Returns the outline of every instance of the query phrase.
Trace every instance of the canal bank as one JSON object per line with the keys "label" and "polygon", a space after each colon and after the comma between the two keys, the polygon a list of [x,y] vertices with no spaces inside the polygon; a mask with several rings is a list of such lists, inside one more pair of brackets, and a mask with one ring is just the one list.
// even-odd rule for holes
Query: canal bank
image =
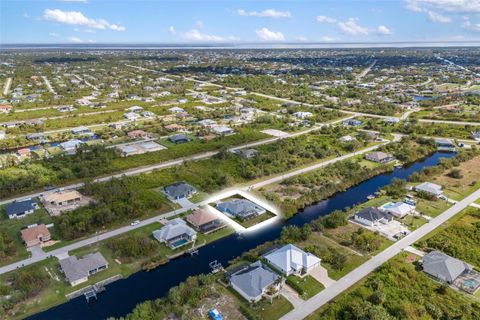
{"label": "canal bank", "polygon": [[321,216],[326,215],[335,210],[351,207],[358,203],[366,201],[368,196],[391,182],[393,178],[405,178],[427,166],[436,165],[441,157],[450,157],[455,154],[436,153],[430,157],[414,164],[409,167],[396,169],[390,173],[377,176],[330,198],[309,207],[287,221],[280,221],[267,227],[256,233],[249,233],[242,236],[232,235],[205,246],[199,250],[199,255],[182,257],[171,261],[167,264],[149,272],[139,272],[126,279],[117,281],[107,286],[107,291],[99,296],[98,302],[87,304],[83,297],[78,298],[31,317],[31,319],[104,319],[110,316],[120,317],[129,312],[140,302],[164,296],[170,288],[177,285],[189,276],[210,272],[209,262],[216,260],[225,265],[232,259],[264,242],[277,239],[280,235],[282,228],[287,225],[301,226]]}

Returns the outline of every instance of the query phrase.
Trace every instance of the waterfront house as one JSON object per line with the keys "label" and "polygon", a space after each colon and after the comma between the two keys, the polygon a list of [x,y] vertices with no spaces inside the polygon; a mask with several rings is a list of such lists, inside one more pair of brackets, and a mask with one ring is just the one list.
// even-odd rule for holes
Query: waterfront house
{"label": "waterfront house", "polygon": [[259,302],[264,296],[269,294],[269,291],[274,292],[278,292],[283,285],[284,279],[259,261],[257,261],[237,271],[229,276],[229,283],[233,289],[249,302]]}
{"label": "waterfront house", "polygon": [[367,154],[366,153],[365,159],[371,161],[378,163],[382,163],[383,164],[388,163],[396,159],[391,155],[383,152],[372,152]]}
{"label": "waterfront house", "polygon": [[442,151],[456,152],[456,146],[452,139],[438,138],[436,138],[435,141],[436,147],[437,145],[437,150]]}
{"label": "waterfront house", "polygon": [[204,233],[208,233],[219,229],[224,227],[225,225],[219,217],[213,213],[207,210],[203,209],[198,209],[191,214],[186,217],[187,222],[191,224],[197,231]]}
{"label": "waterfront house", "polygon": [[75,286],[81,283],[88,281],[88,277],[100,271],[108,268],[108,262],[101,253],[97,252],[93,253],[90,253],[79,259],[75,256],[71,256],[67,258],[63,259],[59,261],[62,272],[65,274],[67,280],[71,286]]}
{"label": "waterfront house", "polygon": [[27,248],[30,247],[40,245],[51,240],[51,235],[48,229],[43,223],[39,225],[35,225],[21,230],[21,237]]}
{"label": "waterfront house", "polygon": [[183,182],[176,182],[163,188],[164,192],[167,196],[168,198],[172,200],[176,200],[184,198],[188,198],[197,193],[197,190],[192,186],[187,183]]}
{"label": "waterfront house", "polygon": [[374,207],[368,207],[354,214],[354,221],[355,221],[368,226],[377,226],[381,224],[387,224],[393,220],[392,216]]}
{"label": "waterfront house", "polygon": [[79,146],[84,143],[83,141],[76,139],[73,139],[60,143],[60,147],[65,153],[70,154],[75,154]]}
{"label": "waterfront house", "polygon": [[161,242],[165,244],[172,249],[176,249],[187,244],[192,242],[196,240],[196,231],[187,225],[185,221],[180,218],[176,218],[169,221],[165,226],[158,230],[153,231],[154,238]]}
{"label": "waterfront house", "polygon": [[24,217],[27,215],[32,214],[35,210],[39,208],[39,207],[36,201],[31,199],[27,199],[25,200],[15,201],[10,203],[6,205],[5,210],[6,208],[6,213],[9,219],[20,218]]}
{"label": "waterfront house", "polygon": [[443,193],[442,188],[442,186],[432,183],[428,182],[424,182],[416,186],[415,189],[418,192],[423,192],[432,195],[436,197],[440,197]]}
{"label": "waterfront house", "polygon": [[394,203],[390,202],[383,205],[379,208],[380,210],[398,218],[402,218],[409,214],[413,213],[415,209],[415,207],[404,202],[396,202]]}
{"label": "waterfront house", "polygon": [[72,134],[77,135],[83,136],[87,135],[89,136],[93,135],[93,132],[88,128],[84,126],[80,127],[74,128],[71,130]]}
{"label": "waterfront house", "polygon": [[248,219],[265,213],[266,210],[253,202],[249,200],[245,199],[233,199],[233,200],[218,203],[216,206],[218,210],[228,215],[238,218],[242,220]]}
{"label": "waterfront house", "polygon": [[308,274],[310,271],[319,266],[321,259],[312,254],[306,252],[291,244],[288,244],[265,255],[264,257],[269,264],[279,271],[281,271],[285,276],[294,275],[298,275],[300,276]]}

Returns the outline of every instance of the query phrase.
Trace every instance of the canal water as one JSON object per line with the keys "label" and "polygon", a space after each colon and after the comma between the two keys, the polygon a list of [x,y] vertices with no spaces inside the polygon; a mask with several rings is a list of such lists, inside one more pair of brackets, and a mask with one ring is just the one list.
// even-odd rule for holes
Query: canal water
{"label": "canal water", "polygon": [[289,225],[301,226],[317,218],[328,214],[335,210],[340,210],[366,201],[368,195],[372,194],[382,187],[389,184],[395,178],[405,179],[413,173],[418,171],[427,166],[432,166],[438,164],[440,158],[454,157],[455,153],[442,153],[438,152],[431,156],[408,167],[402,168],[396,168],[393,172],[377,176],[330,198],[308,207],[287,221],[282,221],[268,226],[255,233],[249,233],[241,237],[235,234],[219,240],[199,249],[199,255],[182,257],[174,260],[149,272],[141,271],[129,277],[107,285],[106,291],[98,296],[98,301],[87,304],[83,296],[28,318],[34,320],[92,320],[123,316],[130,312],[137,304],[143,301],[155,299],[166,295],[169,289],[184,281],[187,277],[210,272],[209,262],[217,260],[225,266],[232,259],[264,242],[274,240],[278,238],[283,227]]}

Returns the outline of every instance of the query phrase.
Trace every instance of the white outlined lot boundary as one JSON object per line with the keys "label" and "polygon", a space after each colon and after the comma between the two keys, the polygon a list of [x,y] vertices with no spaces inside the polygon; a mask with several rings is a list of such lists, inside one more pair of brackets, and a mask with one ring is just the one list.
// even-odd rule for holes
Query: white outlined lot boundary
{"label": "white outlined lot boundary", "polygon": [[265,226],[277,221],[282,218],[280,211],[274,206],[266,201],[258,198],[251,194],[242,190],[236,189],[232,189],[214,195],[205,202],[209,203],[213,203],[223,199],[238,195],[262,207],[268,211],[274,214],[276,216],[261,222],[253,226],[246,228],[241,225],[226,215],[215,208],[207,204],[207,210],[208,210],[216,215],[233,228],[237,232],[241,232],[241,233],[257,231]]}

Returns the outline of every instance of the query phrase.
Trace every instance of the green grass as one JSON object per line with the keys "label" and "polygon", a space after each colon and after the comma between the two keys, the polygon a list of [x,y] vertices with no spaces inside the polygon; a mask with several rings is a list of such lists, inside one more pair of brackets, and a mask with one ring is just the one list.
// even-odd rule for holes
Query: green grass
{"label": "green grass", "polygon": [[432,201],[424,199],[417,198],[417,202],[416,211],[417,211],[427,216],[434,217],[438,216],[440,214],[445,211],[452,206],[451,204],[444,200],[439,199],[434,201]]}
{"label": "green grass", "polygon": [[408,215],[403,218],[398,220],[403,223],[405,225],[412,231],[417,229],[429,221],[423,217]]}
{"label": "green grass", "polygon": [[271,218],[275,217],[275,214],[272,213],[268,211],[263,214],[257,216],[251,219],[245,220],[241,220],[236,218],[234,219],[233,220],[238,223],[242,226],[246,228],[248,228],[256,225]]}
{"label": "green grass", "polygon": [[[314,278],[312,276],[308,275],[302,278],[300,277],[291,275],[286,279],[290,282],[293,282],[303,290],[303,294],[301,296],[302,299],[306,300],[312,297],[324,289],[324,286]],[[294,289],[295,291],[295,287],[291,287]]]}
{"label": "green grass", "polygon": [[[16,247],[16,254],[10,257],[5,258],[0,260],[0,267],[29,257],[30,253],[26,249],[21,238],[20,230],[30,225],[35,224],[48,224],[52,222],[52,219],[44,209],[37,209],[34,213],[18,219],[8,219],[5,212],[4,212],[3,208],[0,208],[0,232],[4,233],[10,238],[14,240]],[[52,228],[48,231],[53,232]]]}

